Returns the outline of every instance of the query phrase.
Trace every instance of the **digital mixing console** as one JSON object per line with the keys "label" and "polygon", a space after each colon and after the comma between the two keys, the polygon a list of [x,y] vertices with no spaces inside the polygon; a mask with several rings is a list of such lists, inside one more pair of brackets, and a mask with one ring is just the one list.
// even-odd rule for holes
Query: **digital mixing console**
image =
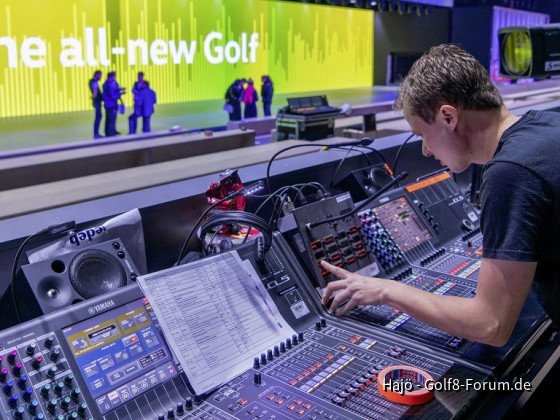
{"label": "digital mixing console", "polygon": [[[481,258],[481,239],[476,211],[462,197],[448,174],[442,173],[389,192],[358,213],[308,229],[309,223],[345,214],[354,208],[348,193],[302,207],[281,222],[283,235],[276,231],[264,261],[251,242],[235,248],[241,259],[250,262],[284,321],[297,333],[251,356],[254,360],[232,379],[218,379],[221,385],[197,396],[184,367],[179,363],[152,305],[135,283],[0,332],[0,419],[42,420],[91,419],[121,420],[126,419],[331,419],[454,418],[476,404],[480,395],[472,391],[437,392],[437,398],[421,405],[399,404],[388,399],[380,393],[380,371],[403,364],[437,381],[470,379],[481,382],[499,377],[519,354],[519,349],[544,319],[541,308],[531,302],[526,306],[510,342],[498,350],[438,331],[389,306],[359,306],[342,319],[331,315],[320,304],[320,289],[336,278],[320,269],[318,262],[324,258],[349,270],[399,281],[432,293],[469,297],[475,294]],[[209,350],[199,356],[215,364],[221,361]],[[214,326],[205,325],[204,338]]]}
{"label": "digital mixing console", "polygon": [[[288,418],[302,419],[400,418],[413,412],[416,408],[391,402],[382,397],[377,388],[378,373],[385,367],[404,363],[427,371],[435,380],[456,374],[485,379],[489,373],[463,366],[438,355],[428,353],[373,330],[366,333],[359,325],[353,327],[334,320],[328,321],[319,315],[301,268],[293,264],[294,256],[280,235],[276,234],[270,251],[266,254],[264,263],[257,260],[253,245],[237,249],[242,259],[251,261],[283,317],[298,333],[255,356],[252,366],[247,366],[244,373],[205,395],[195,395],[183,370],[170,348],[150,304],[136,285],[131,285],[0,332],[1,382],[5,398],[0,400],[0,416],[7,419],[156,419],[189,418],[212,419],[255,418],[272,419]],[[428,413],[451,414],[439,401],[435,400],[422,407]],[[468,403],[475,395],[468,394],[461,403]]]}

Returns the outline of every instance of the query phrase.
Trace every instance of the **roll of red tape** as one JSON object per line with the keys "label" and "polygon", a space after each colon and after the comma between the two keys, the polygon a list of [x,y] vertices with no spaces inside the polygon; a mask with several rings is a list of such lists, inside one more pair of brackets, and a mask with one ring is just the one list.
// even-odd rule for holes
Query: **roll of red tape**
{"label": "roll of red tape", "polygon": [[[434,398],[434,392],[428,389],[427,385],[434,382],[432,376],[423,370],[411,366],[399,365],[384,368],[378,375],[378,390],[384,397],[393,402],[406,405],[417,405],[424,404],[430,401]],[[423,388],[417,389],[419,384]]]}

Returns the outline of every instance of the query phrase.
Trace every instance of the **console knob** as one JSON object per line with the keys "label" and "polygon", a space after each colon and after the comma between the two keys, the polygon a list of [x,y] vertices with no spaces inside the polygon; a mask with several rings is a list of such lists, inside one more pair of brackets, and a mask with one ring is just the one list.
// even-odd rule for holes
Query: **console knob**
{"label": "console knob", "polygon": [[73,412],[71,413],[67,416],[66,416],[65,420],[76,420],[80,417],[79,416],[76,412]]}
{"label": "console knob", "polygon": [[46,399],[48,399],[51,387],[51,385],[50,384],[46,384],[41,388],[40,392],[42,396]]}
{"label": "console knob", "polygon": [[272,361],[273,359],[273,353],[271,349],[270,348],[267,352],[267,361]]}
{"label": "console knob", "polygon": [[37,346],[36,343],[33,342],[28,345],[26,349],[26,353],[30,356],[34,354],[35,351]]}
{"label": "console knob", "polygon": [[167,418],[170,419],[174,419],[175,417],[174,410],[173,408],[169,408],[167,411]]}
{"label": "console knob", "polygon": [[24,374],[20,378],[17,382],[18,385],[20,389],[24,390],[26,387],[26,383],[28,379],[28,376]]}
{"label": "console knob", "polygon": [[304,332],[300,331],[298,334],[298,338],[300,342],[303,342],[304,340]]}
{"label": "console knob", "polygon": [[68,407],[71,401],[72,400],[68,397],[66,397],[61,400],[60,405],[63,410],[66,410]]}
{"label": "console knob", "polygon": [[282,353],[286,352],[286,347],[284,342],[281,342],[280,345],[280,352]]}
{"label": "console knob", "polygon": [[260,367],[260,361],[258,357],[255,357],[254,359],[253,368],[255,369],[259,369]]}
{"label": "console knob", "polygon": [[296,334],[295,333],[292,337],[292,343],[295,345],[299,344],[298,343],[298,338]]}
{"label": "console knob", "polygon": [[280,354],[279,347],[276,345],[275,344],[273,351],[273,355],[276,357],[278,357]]}
{"label": "console knob", "polygon": [[84,414],[86,412],[87,408],[87,403],[83,402],[85,403],[81,403],[77,408],[77,410],[79,414]]}
{"label": "console knob", "polygon": [[12,350],[12,351],[8,353],[7,359],[9,363],[13,365],[15,362],[17,354],[17,352],[16,350]]}
{"label": "console knob", "polygon": [[0,382],[5,382],[6,379],[9,371],[8,370],[7,368],[4,368],[0,370]]}
{"label": "console knob", "polygon": [[38,401],[37,400],[33,400],[33,401],[27,404],[27,409],[30,414],[34,415],[36,412],[37,408],[39,405]]}
{"label": "console knob", "polygon": [[260,357],[260,364],[263,366],[267,364],[267,361],[266,356],[263,352]]}
{"label": "console knob", "polygon": [[37,370],[38,370],[40,366],[43,359],[41,355],[37,355],[31,363],[32,367]]}
{"label": "console knob", "polygon": [[21,373],[21,368],[22,370],[23,364],[20,362],[18,362],[13,366],[12,371],[12,372],[14,376],[19,377]]}
{"label": "console knob", "polygon": [[60,357],[60,350],[57,348],[55,349],[49,353],[49,358],[54,362],[56,362]]}
{"label": "console knob", "polygon": [[64,384],[63,382],[59,382],[54,386],[54,390],[55,394],[59,395],[59,397],[62,393],[63,388],[64,390]]}
{"label": "console knob", "polygon": [[54,412],[56,409],[56,405],[57,401],[56,398],[54,398],[48,402],[47,405],[47,410],[54,414]]}
{"label": "console knob", "polygon": [[7,400],[8,405],[12,408],[14,408],[17,406],[18,400],[19,398],[17,394],[13,394],[12,396],[11,394]]}
{"label": "console knob", "polygon": [[74,377],[73,373],[69,372],[64,378],[64,383],[68,386],[70,386],[72,384]]}
{"label": "console knob", "polygon": [[24,400],[29,402],[31,399],[33,392],[33,388],[31,387],[29,387],[23,391],[22,396],[22,397]]}
{"label": "console knob", "polygon": [[23,407],[19,407],[13,411],[12,414],[15,419],[22,419],[25,412],[24,408]]}
{"label": "console knob", "polygon": [[45,420],[45,417],[43,413],[38,413],[37,415],[33,417],[33,420]]}
{"label": "console knob", "polygon": [[158,420],[165,420],[165,415],[163,414],[159,414],[158,416]]}
{"label": "console knob", "polygon": [[287,349],[291,349],[292,347],[292,343],[290,338],[287,338],[286,341],[286,347]]}
{"label": "console knob", "polygon": [[320,331],[321,329],[321,323],[320,321],[316,321],[315,326],[315,330]]}
{"label": "console knob", "polygon": [[46,338],[44,342],[44,346],[49,349],[51,348],[53,343],[54,343],[54,336],[50,336]]}
{"label": "console knob", "polygon": [[257,385],[261,385],[262,381],[262,377],[260,372],[256,372],[254,375],[254,384]]}
{"label": "console knob", "polygon": [[14,384],[13,381],[9,381],[5,383],[2,388],[4,392],[7,396],[9,396],[11,395]]}
{"label": "console knob", "polygon": [[183,415],[184,413],[184,408],[183,403],[179,402],[176,406],[176,413],[179,415]]}
{"label": "console knob", "polygon": [[79,399],[79,395],[80,397],[81,392],[80,388],[76,388],[71,391],[71,395],[70,395],[73,400],[77,402]]}
{"label": "console knob", "polygon": [[52,378],[54,377],[57,371],[58,370],[56,366],[51,366],[47,371],[47,377]]}
{"label": "console knob", "polygon": [[327,326],[327,323],[325,318],[322,318],[320,319],[321,327],[323,327],[323,328]]}
{"label": "console knob", "polygon": [[193,408],[193,401],[191,397],[187,397],[185,400],[185,406],[186,410],[192,410]]}

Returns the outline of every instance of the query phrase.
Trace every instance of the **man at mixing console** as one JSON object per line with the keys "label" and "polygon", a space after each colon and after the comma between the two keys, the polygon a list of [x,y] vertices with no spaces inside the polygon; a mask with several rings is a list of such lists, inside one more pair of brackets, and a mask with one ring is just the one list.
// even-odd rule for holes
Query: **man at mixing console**
{"label": "man at mixing console", "polygon": [[556,112],[531,111],[521,116],[514,115],[506,108],[500,95],[483,66],[470,54],[455,45],[441,45],[433,48],[415,63],[400,87],[395,108],[402,111],[413,132],[423,139],[422,149],[425,156],[432,156],[457,173],[466,170],[472,163],[485,165],[481,190],[482,203],[481,226],[483,237],[483,251],[476,297],[468,298],[432,294],[395,281],[364,277],[323,262],[323,266],[341,279],[329,283],[322,298],[324,305],[334,296],[329,309],[339,315],[344,315],[357,305],[374,304],[389,304],[422,321],[451,334],[490,345],[501,346],[507,342],[532,285],[547,313],[554,322],[560,323],[560,175],[557,162],[560,151],[560,118]]}

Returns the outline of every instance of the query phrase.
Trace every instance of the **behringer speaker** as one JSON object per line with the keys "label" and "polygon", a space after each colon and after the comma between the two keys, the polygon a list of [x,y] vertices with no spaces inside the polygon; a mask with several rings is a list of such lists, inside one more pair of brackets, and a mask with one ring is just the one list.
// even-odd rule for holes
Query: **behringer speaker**
{"label": "behringer speaker", "polygon": [[134,281],[139,273],[121,241],[116,239],[64,254],[38,262],[25,265],[19,270],[15,280],[16,301],[23,319],[29,319],[52,312],[93,297],[98,296],[129,284]]}

